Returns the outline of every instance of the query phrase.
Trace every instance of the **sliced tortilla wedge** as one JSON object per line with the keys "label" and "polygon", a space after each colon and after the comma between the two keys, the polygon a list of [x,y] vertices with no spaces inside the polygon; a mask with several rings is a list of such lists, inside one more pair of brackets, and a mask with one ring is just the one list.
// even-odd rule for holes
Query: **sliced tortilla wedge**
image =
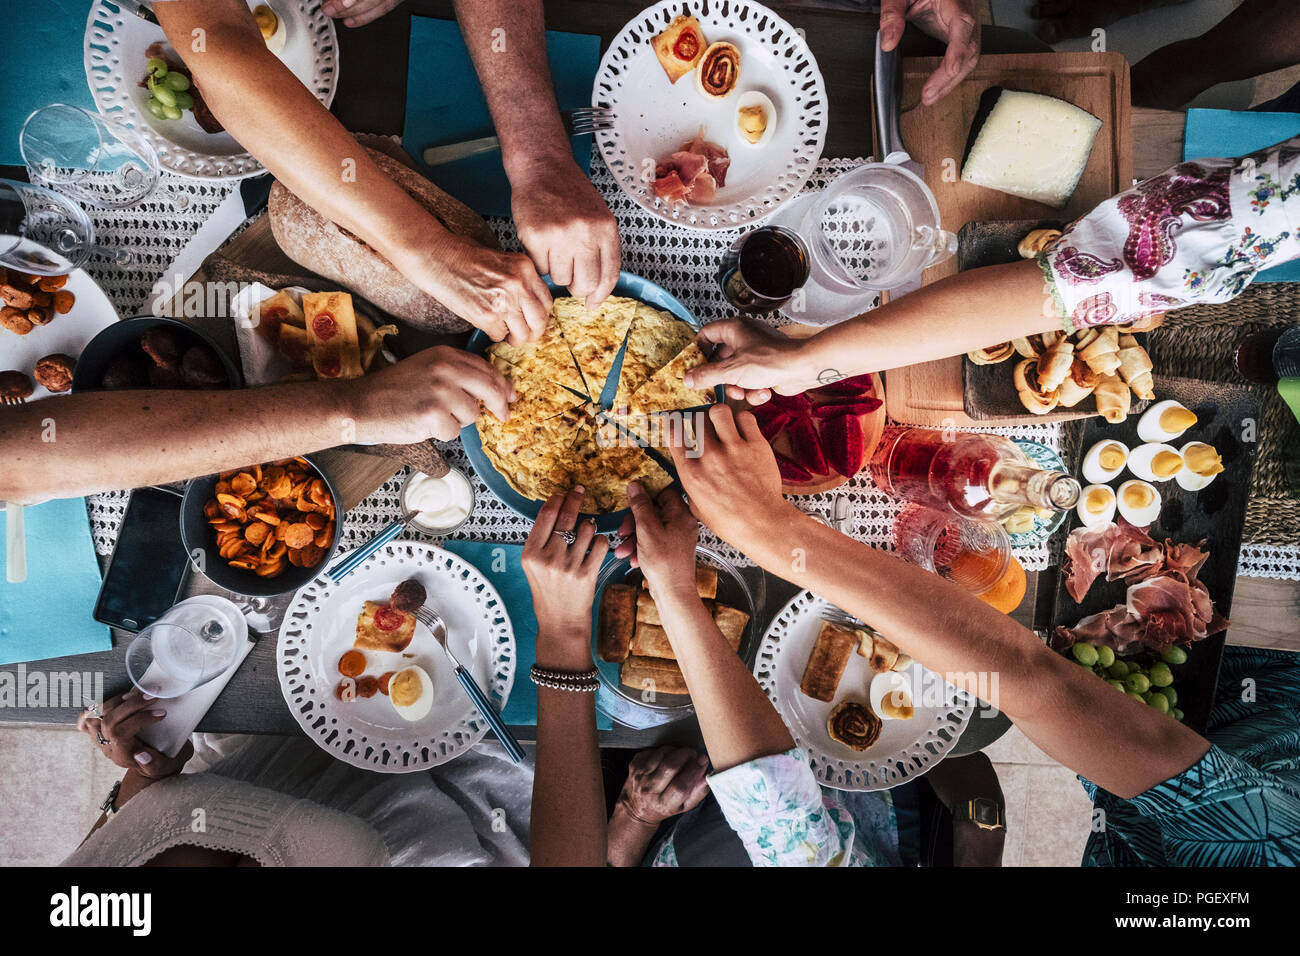
{"label": "sliced tortilla wedge", "polygon": [[660,369],[639,389],[632,395],[629,404],[632,412],[652,413],[690,408],[710,404],[714,401],[713,393],[690,388],[685,385],[684,378],[685,372],[706,362],[705,357],[693,340],[667,364]]}
{"label": "sliced tortilla wedge", "polygon": [[635,315],[637,300],[611,296],[604,301],[595,313],[589,312],[581,300],[571,297],[554,299],[553,315],[580,368],[588,392],[594,400],[598,400]]}
{"label": "sliced tortilla wedge", "polygon": [[618,411],[629,407],[631,397],[654,373],[667,364],[684,348],[695,339],[696,330],[667,311],[659,311],[638,301],[628,337],[618,390],[613,405],[613,410]]}

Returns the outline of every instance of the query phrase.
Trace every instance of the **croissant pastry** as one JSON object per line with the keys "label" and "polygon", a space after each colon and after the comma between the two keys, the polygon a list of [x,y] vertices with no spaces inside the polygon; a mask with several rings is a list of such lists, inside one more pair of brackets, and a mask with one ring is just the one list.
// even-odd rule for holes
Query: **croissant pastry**
{"label": "croissant pastry", "polygon": [[1093,393],[1096,401],[1098,411],[1108,422],[1115,423],[1123,422],[1127,418],[1131,403],[1131,393],[1128,385],[1115,374],[1102,375]]}
{"label": "croissant pastry", "polygon": [[1119,367],[1120,361],[1118,354],[1118,333],[1112,326],[1099,329],[1088,329],[1076,335],[1075,342],[1077,352],[1093,371],[1101,375],[1113,374]]}
{"label": "croissant pastry", "polygon": [[1011,357],[1015,350],[1012,342],[1005,342],[998,345],[972,351],[968,353],[968,357],[973,364],[980,365],[990,365],[1002,362]]}
{"label": "croissant pastry", "polygon": [[1045,414],[1053,410],[1058,404],[1057,394],[1055,390],[1045,393],[1039,390],[1038,360],[1030,358],[1018,363],[1013,373],[1014,383],[1019,396],[1026,409],[1037,415]]}
{"label": "croissant pastry", "polygon": [[1120,360],[1119,374],[1139,399],[1154,399],[1152,372],[1153,366],[1148,353],[1130,333],[1118,336],[1119,349],[1118,356]]}
{"label": "croissant pastry", "polygon": [[1056,391],[1069,375],[1074,357],[1074,345],[1067,339],[1061,338],[1046,349],[1038,358],[1037,364],[1038,390],[1044,394]]}
{"label": "croissant pastry", "polygon": [[1017,252],[1023,259],[1033,259],[1058,239],[1062,234],[1060,230],[1054,229],[1038,229],[1030,232],[1018,243]]}
{"label": "croissant pastry", "polygon": [[1083,361],[1077,357],[1072,360],[1070,371],[1058,389],[1058,404],[1062,407],[1073,407],[1093,392],[1100,380],[1100,376],[1095,372]]}

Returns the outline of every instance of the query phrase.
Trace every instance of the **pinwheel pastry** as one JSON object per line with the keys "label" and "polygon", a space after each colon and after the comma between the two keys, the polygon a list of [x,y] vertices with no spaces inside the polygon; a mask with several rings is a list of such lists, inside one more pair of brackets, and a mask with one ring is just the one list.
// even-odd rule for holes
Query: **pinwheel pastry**
{"label": "pinwheel pastry", "polygon": [[1017,252],[1023,259],[1032,259],[1045,250],[1063,234],[1057,229],[1038,229],[1030,232],[1018,243]]}
{"label": "pinwheel pastry", "polygon": [[1124,421],[1130,409],[1132,395],[1129,387],[1117,374],[1102,374],[1093,392],[1098,411],[1108,422],[1117,423]]}
{"label": "pinwheel pastry", "polygon": [[696,84],[699,90],[704,96],[714,99],[723,99],[733,91],[738,81],[741,61],[741,51],[734,45],[725,41],[719,41],[708,46],[698,63],[696,78]]}
{"label": "pinwheel pastry", "polygon": [[1039,385],[1040,378],[1038,366],[1039,360],[1035,358],[1027,358],[1017,364],[1014,371],[1014,383],[1020,399],[1027,410],[1036,415],[1046,414],[1056,408],[1058,403],[1058,395],[1056,390],[1042,391]]}
{"label": "pinwheel pastry", "polygon": [[998,345],[975,350],[968,353],[969,360],[976,365],[990,365],[1000,363],[1010,358],[1016,352],[1012,342],[1005,342]]}
{"label": "pinwheel pastry", "polygon": [[883,725],[881,719],[873,713],[867,704],[853,701],[844,701],[831,710],[827,720],[827,730],[830,738],[856,751],[865,751],[879,738]]}
{"label": "pinwheel pastry", "polygon": [[1148,353],[1131,334],[1123,334],[1118,337],[1119,376],[1126,382],[1139,399],[1154,399],[1152,372],[1153,366]]}

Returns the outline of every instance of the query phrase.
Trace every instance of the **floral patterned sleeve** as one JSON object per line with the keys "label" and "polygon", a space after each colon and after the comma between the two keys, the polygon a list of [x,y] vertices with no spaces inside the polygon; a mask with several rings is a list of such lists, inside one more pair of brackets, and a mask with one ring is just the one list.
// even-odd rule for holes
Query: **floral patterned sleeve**
{"label": "floral patterned sleeve", "polygon": [[849,866],[856,830],[852,815],[822,792],[802,751],[796,748],[781,754],[762,757],[709,777],[710,788],[731,828],[737,833],[755,866]]}
{"label": "floral patterned sleeve", "polygon": [[1300,257],[1300,136],[1239,159],[1206,159],[1181,163],[1112,198],[1066,228],[1063,235],[1038,258],[1067,333],[1090,326],[1132,323],[1152,314],[1195,304],[1225,302],[1239,295],[1261,269]]}

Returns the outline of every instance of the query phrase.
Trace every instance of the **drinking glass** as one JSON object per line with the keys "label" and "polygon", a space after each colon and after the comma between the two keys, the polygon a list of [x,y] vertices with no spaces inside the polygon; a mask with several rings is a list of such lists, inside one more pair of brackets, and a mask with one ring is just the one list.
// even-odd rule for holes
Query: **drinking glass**
{"label": "drinking glass", "polygon": [[809,252],[804,242],[796,232],[780,226],[767,225],[745,234],[735,241],[724,256],[717,274],[722,291],[732,306],[745,313],[762,313],[782,308],[809,277]]}
{"label": "drinking glass", "polygon": [[65,197],[49,189],[16,181],[0,179],[0,264],[18,271],[43,275],[62,275],[82,266],[93,253],[104,253],[121,262],[121,255],[96,247],[94,225],[82,209]]}
{"label": "drinking glass", "polygon": [[136,636],[128,646],[125,661],[129,678],[140,691],[154,698],[172,698],[177,697],[223,674],[235,661],[240,643],[247,638],[247,626],[235,604],[212,595],[181,602]]}
{"label": "drinking glass", "polygon": [[123,208],[137,204],[153,192],[160,181],[160,168],[156,151],[139,133],[119,122],[71,105],[57,103],[35,110],[26,120],[20,133],[20,150],[32,181],[56,188],[81,202],[100,208]]}
{"label": "drinking glass", "polygon": [[1010,540],[1001,523],[971,520],[909,502],[896,518],[892,527],[893,542],[898,553],[905,560],[942,576],[974,594],[981,594],[998,582],[1007,571],[1011,555]]}

